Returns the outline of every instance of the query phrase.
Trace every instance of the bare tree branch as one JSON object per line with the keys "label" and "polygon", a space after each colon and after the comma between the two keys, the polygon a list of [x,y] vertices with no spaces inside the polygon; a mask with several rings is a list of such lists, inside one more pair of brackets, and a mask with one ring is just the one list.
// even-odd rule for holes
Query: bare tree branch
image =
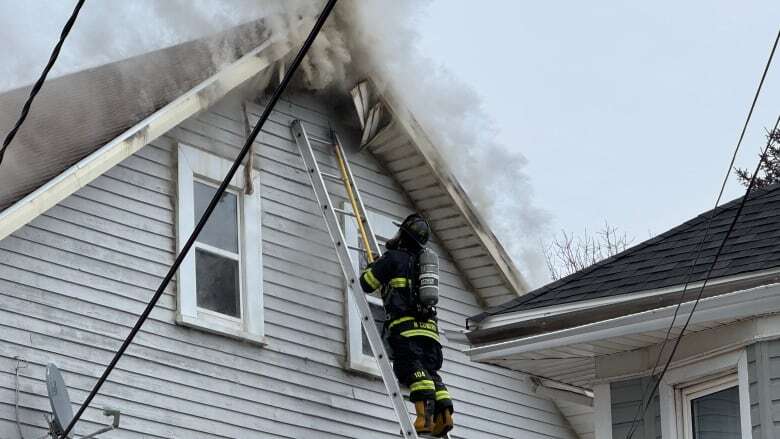
{"label": "bare tree branch", "polygon": [[632,237],[605,221],[603,228],[595,234],[588,233],[587,228],[582,236],[576,236],[563,230],[554,238],[550,244],[543,247],[546,265],[553,280],[559,279],[581,270],[599,261],[617,254],[628,248],[633,241]]}

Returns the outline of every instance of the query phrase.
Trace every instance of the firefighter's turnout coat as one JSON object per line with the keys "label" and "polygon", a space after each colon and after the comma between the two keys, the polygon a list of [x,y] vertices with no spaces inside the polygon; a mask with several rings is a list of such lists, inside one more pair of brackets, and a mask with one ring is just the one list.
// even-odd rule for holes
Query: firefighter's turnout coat
{"label": "firefighter's turnout coat", "polygon": [[442,365],[443,357],[439,339],[438,324],[435,308],[428,311],[421,311],[418,306],[416,290],[417,282],[417,251],[400,248],[388,250],[378,259],[364,270],[359,278],[363,292],[370,293],[380,288],[386,314],[385,330],[393,353],[393,366],[395,374],[400,381],[410,388],[410,401],[436,400],[436,412],[446,408],[453,409],[449,393],[438,372]]}

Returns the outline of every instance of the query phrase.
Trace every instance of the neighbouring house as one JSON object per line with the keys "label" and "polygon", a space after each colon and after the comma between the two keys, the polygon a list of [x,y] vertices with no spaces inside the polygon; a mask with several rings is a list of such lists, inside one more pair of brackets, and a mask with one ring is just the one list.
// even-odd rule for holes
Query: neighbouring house
{"label": "neighbouring house", "polygon": [[[597,439],[624,439],[636,418],[634,439],[767,439],[780,437],[780,285],[780,185],[752,191],[703,291],[702,283],[742,199],[735,200],[601,262],[471,318],[468,356],[474,361],[493,364],[562,382],[593,394],[593,407],[575,406],[579,413],[591,412]],[[662,348],[668,330],[672,341],[679,335],[700,290],[703,294],[678,349],[646,411],[639,408],[649,384],[653,384],[670,355],[673,342]],[[683,298],[685,279],[691,280]],[[694,260],[701,242],[701,256]],[[679,313],[672,324],[679,303]]]}
{"label": "neighbouring house", "polygon": [[[466,354],[467,345],[455,336],[467,318],[528,291],[520,274],[443,163],[435,147],[392,91],[368,89],[363,108],[384,107],[382,121],[366,132],[358,122],[361,111],[348,91],[318,93],[293,89],[276,108],[254,145],[253,159],[238,174],[217,208],[218,227],[208,227],[133,343],[75,430],[80,436],[108,422],[100,409],[110,407],[121,410],[121,427],[105,436],[115,438],[395,438],[399,427],[345,289],[335,253],[289,128],[298,119],[314,137],[320,167],[335,173],[335,160],[327,144],[331,126],[340,134],[378,235],[387,238],[393,231],[392,222],[417,209],[430,217],[442,266],[441,326],[453,339],[445,338],[445,376],[458,411],[453,438],[586,438],[593,433],[578,431],[537,381],[507,367],[472,361]],[[263,110],[267,93],[296,45],[267,38],[262,22],[242,26],[215,38],[234,49],[234,59],[214,64],[207,49],[213,42],[194,41],[48,81],[0,171],[0,438],[18,439],[16,415],[25,438],[39,437],[47,431],[44,416],[49,413],[44,366],[54,361],[62,372],[75,408],[81,403],[159,284],[207,199]],[[27,93],[24,88],[0,95],[0,129],[7,131]],[[329,189],[333,198],[343,203],[343,189],[334,183]],[[216,300],[198,296],[202,290],[220,291]],[[345,236],[357,246],[357,234],[348,228]]]}

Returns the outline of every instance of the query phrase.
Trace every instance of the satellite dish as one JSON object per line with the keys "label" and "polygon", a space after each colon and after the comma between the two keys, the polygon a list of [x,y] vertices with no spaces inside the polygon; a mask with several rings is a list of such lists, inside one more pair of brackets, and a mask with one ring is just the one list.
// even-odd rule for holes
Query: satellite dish
{"label": "satellite dish", "polygon": [[53,414],[52,426],[56,435],[61,435],[64,431],[65,427],[70,424],[73,418],[73,412],[71,403],[64,380],[57,366],[53,363],[49,363],[46,368],[46,375],[47,391]]}
{"label": "satellite dish", "polygon": [[[47,390],[52,410],[53,416],[50,422],[50,429],[55,438],[61,436],[67,426],[70,424],[74,417],[71,403],[64,380],[57,366],[53,363],[48,363],[46,370],[46,376]],[[106,408],[102,411],[104,415],[113,417],[113,423],[95,432],[80,438],[85,439],[94,438],[101,434],[118,428],[120,421],[120,411],[115,409]]]}

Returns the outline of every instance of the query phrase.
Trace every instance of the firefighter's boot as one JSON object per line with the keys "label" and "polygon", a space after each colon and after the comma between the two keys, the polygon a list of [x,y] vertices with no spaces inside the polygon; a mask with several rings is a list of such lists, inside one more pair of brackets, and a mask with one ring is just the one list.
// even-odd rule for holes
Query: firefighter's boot
{"label": "firefighter's boot", "polygon": [[452,410],[449,408],[445,408],[435,416],[435,420],[434,425],[432,431],[432,435],[436,437],[444,437],[454,427],[454,423],[452,414]]}
{"label": "firefighter's boot", "polygon": [[434,409],[435,405],[433,400],[426,400],[424,401],[415,401],[416,418],[414,422],[414,426],[417,433],[421,433],[428,434],[432,432],[434,424]]}

